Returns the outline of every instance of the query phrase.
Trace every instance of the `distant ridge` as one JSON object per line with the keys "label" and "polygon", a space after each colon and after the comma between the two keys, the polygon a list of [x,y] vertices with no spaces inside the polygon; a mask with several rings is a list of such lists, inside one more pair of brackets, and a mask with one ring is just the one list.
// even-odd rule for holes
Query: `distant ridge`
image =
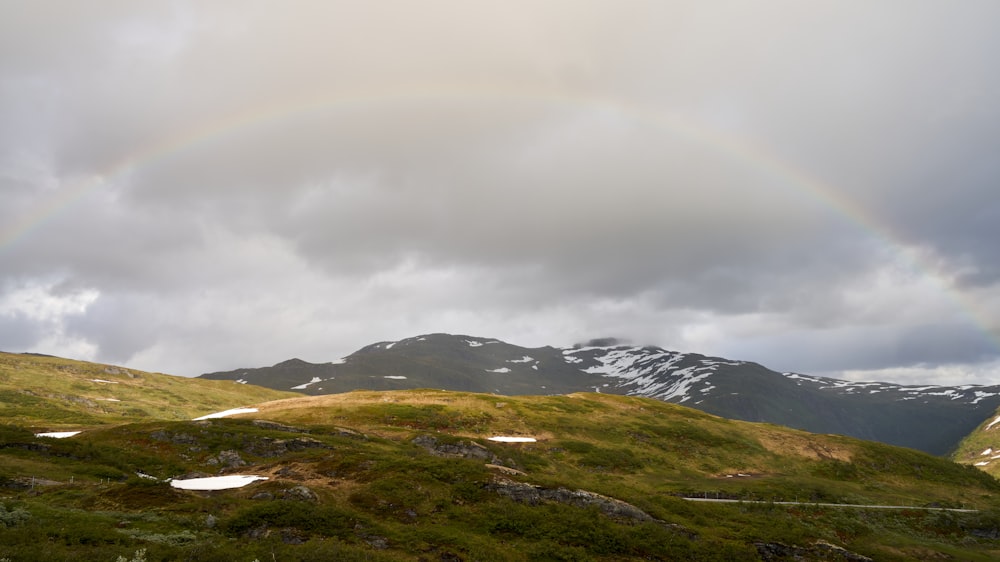
{"label": "distant ridge", "polygon": [[494,339],[466,335],[428,334],[395,341],[370,344],[337,362],[316,364],[294,359],[270,366],[204,374],[203,378],[229,380],[315,395],[345,392],[358,389],[383,390],[430,388],[511,395],[551,395],[586,391],[649,397],[681,404],[731,419],[773,423],[818,433],[833,433],[908,447],[940,455],[950,454],[961,440],[1000,406],[1000,386],[907,386],[888,383],[846,381],[800,374],[776,372],[756,363],[671,351],[655,346],[634,346],[613,338],[600,338],[566,348],[551,347],[525,348]]}

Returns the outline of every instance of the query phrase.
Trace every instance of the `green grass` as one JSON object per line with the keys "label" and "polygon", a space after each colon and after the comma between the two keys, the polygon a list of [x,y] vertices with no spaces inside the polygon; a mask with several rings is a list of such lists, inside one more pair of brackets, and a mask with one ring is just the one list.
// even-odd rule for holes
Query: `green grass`
{"label": "green grass", "polygon": [[[175,398],[191,392],[160,386],[143,421],[103,416],[79,436],[63,440],[34,438],[35,423],[0,425],[0,557],[15,560],[114,560],[146,548],[146,560],[572,560],[758,560],[757,543],[781,543],[798,547],[818,559],[816,541],[824,541],[879,560],[911,560],[945,556],[966,560],[990,560],[1000,556],[1000,501],[1000,483],[981,471],[910,450],[829,435],[814,435],[770,425],[735,422],[655,400],[593,394],[552,397],[501,397],[444,391],[363,392],[262,403],[258,414],[201,422],[165,417]],[[598,508],[546,500],[523,504],[493,491],[501,479],[552,489],[583,490],[630,503],[659,521],[641,521],[607,515]],[[261,474],[270,478],[238,490],[190,493],[136,475],[140,472],[162,479],[195,472]],[[813,505],[783,506],[768,501],[930,505],[979,508],[977,514],[918,510],[860,510]],[[488,450],[493,462],[512,469],[506,473],[482,460],[434,454],[411,441],[421,434],[458,449],[471,442]],[[718,495],[766,503],[708,504],[684,501],[681,494]],[[21,394],[26,417],[41,416],[52,404]],[[204,398],[191,397],[201,409],[214,401],[246,396],[213,390]],[[535,436],[537,443],[505,444],[488,441],[491,435]],[[251,419],[266,419],[297,428],[295,432],[258,426]],[[235,452],[247,465],[228,469],[218,459]],[[290,492],[302,485],[316,493],[313,501]],[[241,400],[211,407],[221,409],[254,403]]]}
{"label": "green grass", "polygon": [[4,353],[0,351],[0,416],[5,422],[40,431],[49,431],[125,423],[140,420],[162,419],[175,420],[189,419],[217,411],[297,395],[228,381],[212,381],[151,373],[100,364],[43,356]]}

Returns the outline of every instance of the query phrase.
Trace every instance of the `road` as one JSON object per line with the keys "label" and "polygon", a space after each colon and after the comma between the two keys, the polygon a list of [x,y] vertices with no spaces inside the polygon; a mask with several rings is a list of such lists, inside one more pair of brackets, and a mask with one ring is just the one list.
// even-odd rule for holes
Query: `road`
{"label": "road", "polygon": [[845,504],[807,502],[772,501],[756,500],[723,499],[690,497],[683,497],[682,499],[689,501],[719,503],[736,503],[759,504],[788,505],[794,505],[828,507],[870,509],[911,509],[933,511],[943,511],[965,513],[975,513],[979,511],[975,509],[943,508],[919,506],[877,505]]}

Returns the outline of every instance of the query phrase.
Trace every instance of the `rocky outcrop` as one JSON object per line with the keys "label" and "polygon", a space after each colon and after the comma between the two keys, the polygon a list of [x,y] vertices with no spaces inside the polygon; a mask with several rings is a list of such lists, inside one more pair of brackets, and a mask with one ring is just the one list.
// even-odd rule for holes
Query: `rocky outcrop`
{"label": "rocky outcrop", "polygon": [[696,534],[678,525],[669,524],[655,518],[636,506],[620,500],[585,490],[571,490],[564,488],[545,488],[540,486],[499,478],[486,485],[486,489],[493,491],[516,502],[536,506],[546,501],[556,502],[582,508],[596,507],[603,514],[614,518],[642,522],[655,522],[679,532],[692,539],[696,538]]}
{"label": "rocky outcrop", "polygon": [[175,433],[164,430],[158,430],[150,433],[150,437],[156,441],[167,442],[175,444],[194,445],[198,442],[195,437],[186,433],[180,432]]}
{"label": "rocky outcrop", "polygon": [[280,499],[288,501],[295,501],[310,502],[314,503],[318,501],[318,496],[313,490],[305,486],[301,485],[282,490],[280,494]]}
{"label": "rocky outcrop", "polygon": [[492,464],[496,464],[500,461],[491,451],[482,445],[471,441],[460,441],[456,443],[441,443],[437,438],[427,435],[422,435],[413,439],[411,442],[425,449],[432,454],[438,456],[454,457],[481,460]]}
{"label": "rocky outcrop", "polygon": [[309,433],[309,431],[304,429],[299,428],[267,420],[255,419],[252,424],[260,428],[270,430],[295,433]]}
{"label": "rocky outcrop", "polygon": [[329,446],[315,439],[307,437],[299,437],[291,439],[277,439],[266,437],[262,437],[255,440],[244,447],[245,452],[262,457],[279,457],[290,452],[299,451],[314,448],[324,448],[329,449]]}
{"label": "rocky outcrop", "polygon": [[626,502],[584,490],[571,490],[564,488],[558,488],[552,489],[504,479],[498,479],[487,485],[487,489],[494,491],[500,495],[518,502],[534,506],[546,501],[553,501],[584,508],[595,506],[603,513],[610,516],[631,519],[639,521],[656,521],[653,517],[640,509]]}
{"label": "rocky outcrop", "polygon": [[208,459],[207,463],[211,465],[220,465],[224,468],[239,468],[247,465],[248,463],[242,459],[238,452],[234,450],[223,450],[215,457]]}
{"label": "rocky outcrop", "polygon": [[841,547],[823,541],[819,541],[813,545],[808,547],[793,546],[775,542],[761,542],[753,543],[762,560],[769,561],[792,560],[839,560],[853,562],[874,562],[871,558],[849,551]]}

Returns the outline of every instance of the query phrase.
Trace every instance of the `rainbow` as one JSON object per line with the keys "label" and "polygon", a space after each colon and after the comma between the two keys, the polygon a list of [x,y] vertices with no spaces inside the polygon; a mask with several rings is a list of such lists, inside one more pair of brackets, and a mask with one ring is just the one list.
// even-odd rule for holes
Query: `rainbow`
{"label": "rainbow", "polygon": [[278,100],[242,109],[196,125],[176,130],[120,157],[89,178],[71,183],[38,203],[14,222],[0,229],[0,257],[18,242],[93,193],[114,185],[133,170],[138,170],[213,141],[226,139],[252,128],[324,111],[347,111],[397,102],[449,102],[490,101],[566,105],[608,112],[658,128],[682,140],[708,148],[763,174],[793,194],[803,196],[861,228],[895,257],[901,265],[922,276],[1000,349],[1000,334],[993,333],[975,305],[955,287],[951,276],[913,246],[904,242],[870,212],[821,179],[791,164],[759,142],[754,142],[678,115],[633,103],[603,97],[587,97],[555,90],[524,91],[495,86],[476,88],[465,85],[435,85],[396,92],[366,91],[347,95],[298,97]]}

